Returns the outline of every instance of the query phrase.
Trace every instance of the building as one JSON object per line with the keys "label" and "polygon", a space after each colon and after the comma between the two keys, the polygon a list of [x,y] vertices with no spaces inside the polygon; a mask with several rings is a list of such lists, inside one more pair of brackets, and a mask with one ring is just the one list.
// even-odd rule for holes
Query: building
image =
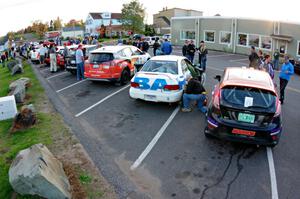
{"label": "building", "polygon": [[186,39],[190,39],[195,40],[196,45],[198,46],[201,40],[205,41],[208,48],[209,49],[242,54],[249,54],[251,46],[255,46],[257,49],[261,49],[264,53],[273,54],[274,50],[279,49],[281,54],[288,54],[295,58],[300,58],[300,23],[281,22],[255,19],[237,18],[214,16],[216,17],[174,17],[171,22],[172,26],[171,30],[172,36],[172,43],[175,45],[182,45]]}
{"label": "building", "polygon": [[156,33],[161,34],[169,34],[171,30],[171,18],[173,17],[177,17],[196,16],[201,16],[203,15],[203,11],[189,10],[179,8],[175,8],[169,9],[166,7],[167,8],[163,8],[163,10],[158,13],[153,15],[153,23]]}
{"label": "building", "polygon": [[84,28],[83,28],[79,26],[74,26],[76,27],[66,27],[62,29],[61,36],[65,38],[69,37],[70,38],[78,38],[78,37],[82,38],[84,35]]}
{"label": "building", "polygon": [[101,27],[102,27],[105,32],[107,36],[114,35],[116,35],[122,33],[123,31],[121,20],[121,13],[116,13],[105,12],[101,13],[89,13],[86,20],[85,25],[85,33],[88,33],[92,35],[99,35],[99,34]]}

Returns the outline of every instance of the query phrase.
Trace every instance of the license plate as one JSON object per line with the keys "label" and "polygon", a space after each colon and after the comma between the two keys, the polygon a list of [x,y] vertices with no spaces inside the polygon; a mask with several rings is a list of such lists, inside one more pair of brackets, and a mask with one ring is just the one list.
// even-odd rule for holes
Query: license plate
{"label": "license plate", "polygon": [[156,100],[156,96],[154,95],[144,95],[145,100]]}
{"label": "license plate", "polygon": [[250,123],[254,123],[255,117],[255,115],[244,113],[239,113],[238,116],[238,121]]}
{"label": "license plate", "polygon": [[253,136],[251,137],[255,136],[256,132],[255,131],[251,131],[239,129],[233,129],[232,132],[234,134],[244,135],[249,136]]}
{"label": "license plate", "polygon": [[94,69],[99,68],[99,65],[93,65],[93,67]]}

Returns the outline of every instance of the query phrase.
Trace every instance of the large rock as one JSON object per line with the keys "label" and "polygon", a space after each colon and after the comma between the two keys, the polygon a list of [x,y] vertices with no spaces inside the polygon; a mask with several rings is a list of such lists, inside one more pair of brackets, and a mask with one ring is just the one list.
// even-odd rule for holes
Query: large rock
{"label": "large rock", "polygon": [[26,105],[22,107],[20,113],[17,114],[14,119],[13,124],[13,125],[10,131],[13,133],[14,132],[28,128],[32,126],[36,123],[36,119],[37,120],[34,106],[31,103],[30,105]]}
{"label": "large rock", "polygon": [[22,82],[18,82],[16,85],[15,89],[11,91],[8,95],[14,95],[16,100],[16,103],[23,103],[25,99],[25,86]]}
{"label": "large rock", "polygon": [[13,67],[18,64],[20,63],[16,60],[13,60],[7,63],[7,68],[8,66],[9,71],[12,71]]}
{"label": "large rock", "polygon": [[13,188],[17,193],[22,194],[38,195],[45,198],[52,199],[66,199],[71,198],[70,189],[70,185],[66,175],[65,174],[61,162],[55,158],[51,152],[42,144],[36,144],[27,149],[20,151],[10,167],[9,172],[9,181]]}
{"label": "large rock", "polygon": [[9,91],[10,91],[14,90],[17,86],[17,85],[21,83],[22,84],[26,87],[24,88],[28,88],[30,84],[30,78],[24,77],[21,78],[13,82],[9,85]]}
{"label": "large rock", "polygon": [[12,69],[11,72],[11,74],[12,76],[19,73],[23,73],[24,71],[23,70],[23,66],[20,64],[15,65]]}

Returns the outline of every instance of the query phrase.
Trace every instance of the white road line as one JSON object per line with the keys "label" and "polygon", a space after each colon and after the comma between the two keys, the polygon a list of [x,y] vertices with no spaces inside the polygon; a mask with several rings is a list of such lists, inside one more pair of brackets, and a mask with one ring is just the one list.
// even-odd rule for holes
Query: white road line
{"label": "white road line", "polygon": [[287,87],[287,89],[295,92],[300,93],[300,90],[290,87]]}
{"label": "white road line", "polygon": [[146,148],[134,163],[130,168],[131,170],[135,170],[142,162],[150,152],[161,136],[165,131],[166,129],[175,117],[179,111],[180,109],[179,105],[173,112],[171,115],[168,119],[155,136],[151,141]]}
{"label": "white road line", "polygon": [[113,96],[129,87],[131,85],[128,85],[111,94],[107,96],[93,105],[87,108],[79,113],[75,115],[75,117],[79,117],[80,116],[86,112],[97,106]]}
{"label": "white road line", "polygon": [[64,74],[68,73],[69,72],[65,71],[63,72],[62,72],[58,74],[47,78],[47,80],[49,80],[53,78],[57,77]]}
{"label": "white road line", "polygon": [[244,61],[248,61],[250,59],[245,58],[243,59],[242,59],[229,60],[229,62],[235,62]]}
{"label": "white road line", "polygon": [[228,56],[232,56],[236,54],[222,54],[220,55],[212,55],[208,56],[210,55],[206,56],[209,58],[219,57]]}
{"label": "white road line", "polygon": [[278,199],[278,194],[277,185],[275,169],[273,156],[272,151],[273,150],[269,147],[265,148],[267,149],[267,154],[269,166],[270,177],[271,183],[271,187],[272,199]]}
{"label": "white road line", "polygon": [[59,93],[65,90],[78,84],[82,83],[86,81],[86,79],[85,79],[81,81],[79,81],[68,86],[56,91],[58,93]]}

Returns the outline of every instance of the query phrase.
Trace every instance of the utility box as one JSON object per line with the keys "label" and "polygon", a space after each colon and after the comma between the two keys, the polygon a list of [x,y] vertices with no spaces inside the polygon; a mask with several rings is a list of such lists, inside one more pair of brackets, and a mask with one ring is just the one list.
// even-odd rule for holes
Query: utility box
{"label": "utility box", "polygon": [[9,119],[14,118],[17,113],[17,110],[16,103],[14,95],[10,96],[2,97],[0,99],[0,121]]}

